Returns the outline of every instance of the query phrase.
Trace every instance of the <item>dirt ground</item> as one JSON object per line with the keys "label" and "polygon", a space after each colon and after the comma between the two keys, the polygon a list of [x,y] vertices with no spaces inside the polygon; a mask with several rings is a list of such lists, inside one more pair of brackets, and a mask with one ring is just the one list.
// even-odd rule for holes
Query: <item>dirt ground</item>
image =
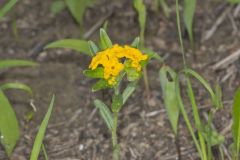
{"label": "dirt ground", "polygon": [[[54,109],[44,142],[50,160],[106,160],[111,159],[111,146],[110,133],[93,105],[93,101],[96,97],[108,100],[105,92],[92,93],[90,88],[94,81],[83,76],[82,71],[88,66],[90,58],[70,50],[63,49],[46,51],[42,49],[45,44],[52,41],[65,38],[79,38],[79,28],[66,10],[56,16],[52,15],[49,8],[52,1],[42,0],[35,1],[26,0],[19,1],[13,12],[3,19],[0,25],[0,59],[18,58],[35,60],[40,65],[35,68],[19,68],[1,71],[0,78],[1,82],[9,82],[16,81],[25,83],[31,86],[34,92],[34,101],[37,111],[32,120],[27,121],[25,117],[32,109],[29,103],[30,97],[21,91],[8,91],[7,93],[19,120],[21,131],[21,137],[11,158],[13,160],[28,160],[38,127],[46,111],[52,95],[56,94],[56,101]],[[211,84],[220,83],[223,90],[224,109],[217,113],[214,122],[218,130],[226,136],[226,140],[224,144],[227,149],[231,141],[231,133],[228,128],[231,120],[231,108],[234,90],[240,85],[240,60],[236,59],[228,65],[216,70],[213,66],[229,55],[240,49],[240,7],[227,4],[221,1],[214,1],[204,0],[198,1],[194,23],[194,32],[196,43],[196,59],[194,62],[192,51],[188,50],[187,58],[188,64],[206,78]],[[153,59],[148,67],[148,74],[151,90],[151,97],[149,101],[145,96],[143,82],[140,82],[138,89],[123,108],[120,116],[118,133],[121,149],[121,160],[173,160],[178,158],[175,142],[165,110],[163,103],[158,74],[161,64]],[[122,44],[130,43],[139,33],[136,13],[132,7],[132,2],[127,0],[118,1],[100,0],[95,5],[87,10],[84,20],[85,34],[105,16],[111,14],[107,17],[108,23],[108,33],[114,42]],[[147,0],[148,17],[146,29],[146,46],[151,48],[165,58],[167,64],[176,70],[181,70],[183,66],[180,51],[175,20],[175,9],[174,0],[170,1],[171,15],[169,19],[164,16],[161,10],[157,13],[153,11],[151,0]],[[198,159],[194,146],[182,119],[180,119],[179,129],[180,133],[179,143],[183,160],[192,159]],[[194,79],[193,85],[201,113],[207,112],[211,106],[207,92]],[[12,30],[12,24],[15,20],[19,37],[15,37]],[[86,39],[98,40],[98,29]],[[0,160],[8,159],[1,146],[0,151]],[[184,34],[186,47],[189,47],[186,34]]]}

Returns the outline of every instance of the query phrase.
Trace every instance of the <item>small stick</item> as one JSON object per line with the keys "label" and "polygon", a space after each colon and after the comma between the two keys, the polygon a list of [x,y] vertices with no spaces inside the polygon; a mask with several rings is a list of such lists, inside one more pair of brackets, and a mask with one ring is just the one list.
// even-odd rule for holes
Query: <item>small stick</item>
{"label": "small stick", "polygon": [[228,13],[230,12],[231,8],[226,9],[224,12],[223,12],[210,29],[206,31],[205,36],[204,36],[202,41],[205,41],[210,39],[213,35],[217,29],[222,23],[225,19]]}
{"label": "small stick", "polygon": [[101,26],[105,21],[107,19],[111,16],[113,12],[111,12],[113,11],[109,12],[106,16],[102,18],[92,27],[86,32],[83,36],[84,39],[88,39],[95,31],[101,27]]}
{"label": "small stick", "polygon": [[239,49],[233,53],[229,56],[228,56],[219,62],[214,65],[213,65],[212,69],[215,70],[217,70],[222,69],[226,67],[230,64],[236,61],[240,56],[240,49]]}

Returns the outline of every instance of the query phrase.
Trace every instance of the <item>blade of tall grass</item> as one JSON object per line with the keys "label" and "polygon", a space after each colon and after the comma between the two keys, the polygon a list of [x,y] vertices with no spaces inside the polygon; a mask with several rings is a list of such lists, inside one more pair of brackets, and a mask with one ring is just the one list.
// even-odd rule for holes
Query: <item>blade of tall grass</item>
{"label": "blade of tall grass", "polygon": [[196,0],[184,0],[184,8],[183,13],[184,11],[183,15],[184,14],[183,16],[185,25],[186,26],[190,41],[190,42],[193,48],[194,46],[194,41],[192,27],[193,29],[193,22],[194,14],[196,6]]}
{"label": "blade of tall grass", "polygon": [[234,150],[235,156],[234,156],[237,160],[239,156],[240,144],[240,89],[239,87],[235,93],[233,105],[232,111],[233,123],[232,130],[232,134],[234,142],[234,146],[235,152]]}
{"label": "blade of tall grass", "polygon": [[12,7],[16,4],[18,0],[11,0],[5,5],[4,6],[4,7],[0,9],[0,22],[1,20],[5,15],[8,11],[9,12]]}
{"label": "blade of tall grass", "polygon": [[50,103],[48,110],[41,124],[38,132],[35,139],[33,147],[30,158],[30,160],[37,160],[41,149],[42,144],[44,137],[47,127],[51,114],[53,109],[55,98],[54,94],[53,96]]}
{"label": "blade of tall grass", "polygon": [[184,120],[190,133],[192,137],[197,150],[201,158],[202,158],[202,153],[200,145],[197,139],[190,121],[186,111],[181,97],[181,93],[179,83],[179,76],[177,76],[176,79],[175,84],[176,82],[176,92],[177,98],[181,113],[182,113]]}
{"label": "blade of tall grass", "polygon": [[23,60],[0,60],[0,69],[2,69],[14,67],[33,67],[39,65],[36,63],[31,61]]}
{"label": "blade of tall grass", "polygon": [[140,46],[144,46],[144,38],[145,30],[146,18],[147,14],[146,12],[146,8],[143,2],[143,0],[135,0],[133,1],[134,7],[136,10],[138,14],[138,18],[140,29]]}
{"label": "blade of tall grass", "polygon": [[27,85],[20,83],[6,83],[1,85],[0,84],[0,89],[4,91],[4,90],[11,89],[19,89],[25,91],[32,97],[33,95],[32,89]]}
{"label": "blade of tall grass", "polygon": [[59,40],[51,43],[46,46],[45,49],[56,48],[63,48],[72,49],[81,53],[85,54],[89,56],[93,56],[92,55],[89,48],[88,43],[88,42],[84,40],[72,39],[62,39],[64,40]]}

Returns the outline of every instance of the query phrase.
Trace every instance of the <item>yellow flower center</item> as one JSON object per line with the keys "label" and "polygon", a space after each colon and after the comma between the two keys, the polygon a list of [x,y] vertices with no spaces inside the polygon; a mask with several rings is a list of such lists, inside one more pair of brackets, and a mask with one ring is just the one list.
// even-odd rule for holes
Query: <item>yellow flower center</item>
{"label": "yellow flower center", "polygon": [[126,45],[123,47],[116,44],[114,46],[103,51],[97,53],[95,57],[93,57],[90,66],[89,64],[89,68],[93,70],[97,68],[100,65],[102,65],[104,69],[104,79],[106,79],[108,81],[109,85],[114,85],[116,82],[116,78],[119,74],[124,68],[124,65],[122,61],[120,60],[123,58],[129,59],[131,63],[131,67],[136,69],[137,71],[141,71],[141,68],[140,61],[145,60],[149,57],[148,56],[143,54],[142,53],[140,50],[131,47]]}

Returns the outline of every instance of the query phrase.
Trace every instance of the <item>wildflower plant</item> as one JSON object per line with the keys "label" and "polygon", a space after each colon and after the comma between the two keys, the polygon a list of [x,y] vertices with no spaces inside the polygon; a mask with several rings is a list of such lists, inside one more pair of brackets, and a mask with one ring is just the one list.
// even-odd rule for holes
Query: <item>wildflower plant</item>
{"label": "wildflower plant", "polygon": [[[139,49],[140,45],[140,38],[135,38],[131,45],[126,45],[122,46],[118,44],[112,44],[112,42],[107,34],[104,29],[100,29],[100,36],[99,47],[94,42],[90,41],[88,42],[84,40],[70,39],[59,40],[48,45],[44,48],[68,48],[76,50],[81,52],[91,57],[91,61],[87,69],[83,73],[86,77],[97,79],[97,81],[92,87],[92,91],[95,92],[104,89],[109,89],[114,91],[114,92],[111,98],[111,107],[108,107],[105,103],[98,99],[94,99],[94,104],[99,110],[101,116],[105,122],[112,135],[113,155],[113,160],[118,160],[120,156],[120,148],[117,139],[117,132],[118,120],[119,112],[130,96],[134,91],[136,87],[137,83],[143,74],[142,69],[147,65],[148,61],[152,58],[161,59],[159,55],[152,51],[144,51],[144,53]],[[125,89],[122,88],[122,83],[126,81],[128,83]]]}
{"label": "wildflower plant", "polygon": [[[120,148],[117,140],[117,136],[118,116],[120,111],[122,107],[126,102],[128,98],[133,92],[135,90],[136,84],[140,78],[142,74],[142,68],[146,65],[148,60],[149,60],[150,56],[141,52],[137,47],[139,42],[139,38],[136,39],[132,45],[121,46],[117,44],[112,45],[111,41],[104,30],[100,30],[100,36],[101,50],[92,42],[90,42],[90,49],[92,52],[93,57],[89,66],[89,69],[84,71],[85,75],[91,78],[96,78],[100,80],[94,85],[92,90],[95,91],[100,90],[106,88],[113,89],[114,93],[112,97],[112,103],[110,108],[99,99],[94,100],[94,104],[99,110],[102,117],[106,123],[112,135],[113,155],[113,160],[118,160],[119,158]],[[128,84],[126,88],[121,93],[121,85],[123,81],[126,74]]]}

